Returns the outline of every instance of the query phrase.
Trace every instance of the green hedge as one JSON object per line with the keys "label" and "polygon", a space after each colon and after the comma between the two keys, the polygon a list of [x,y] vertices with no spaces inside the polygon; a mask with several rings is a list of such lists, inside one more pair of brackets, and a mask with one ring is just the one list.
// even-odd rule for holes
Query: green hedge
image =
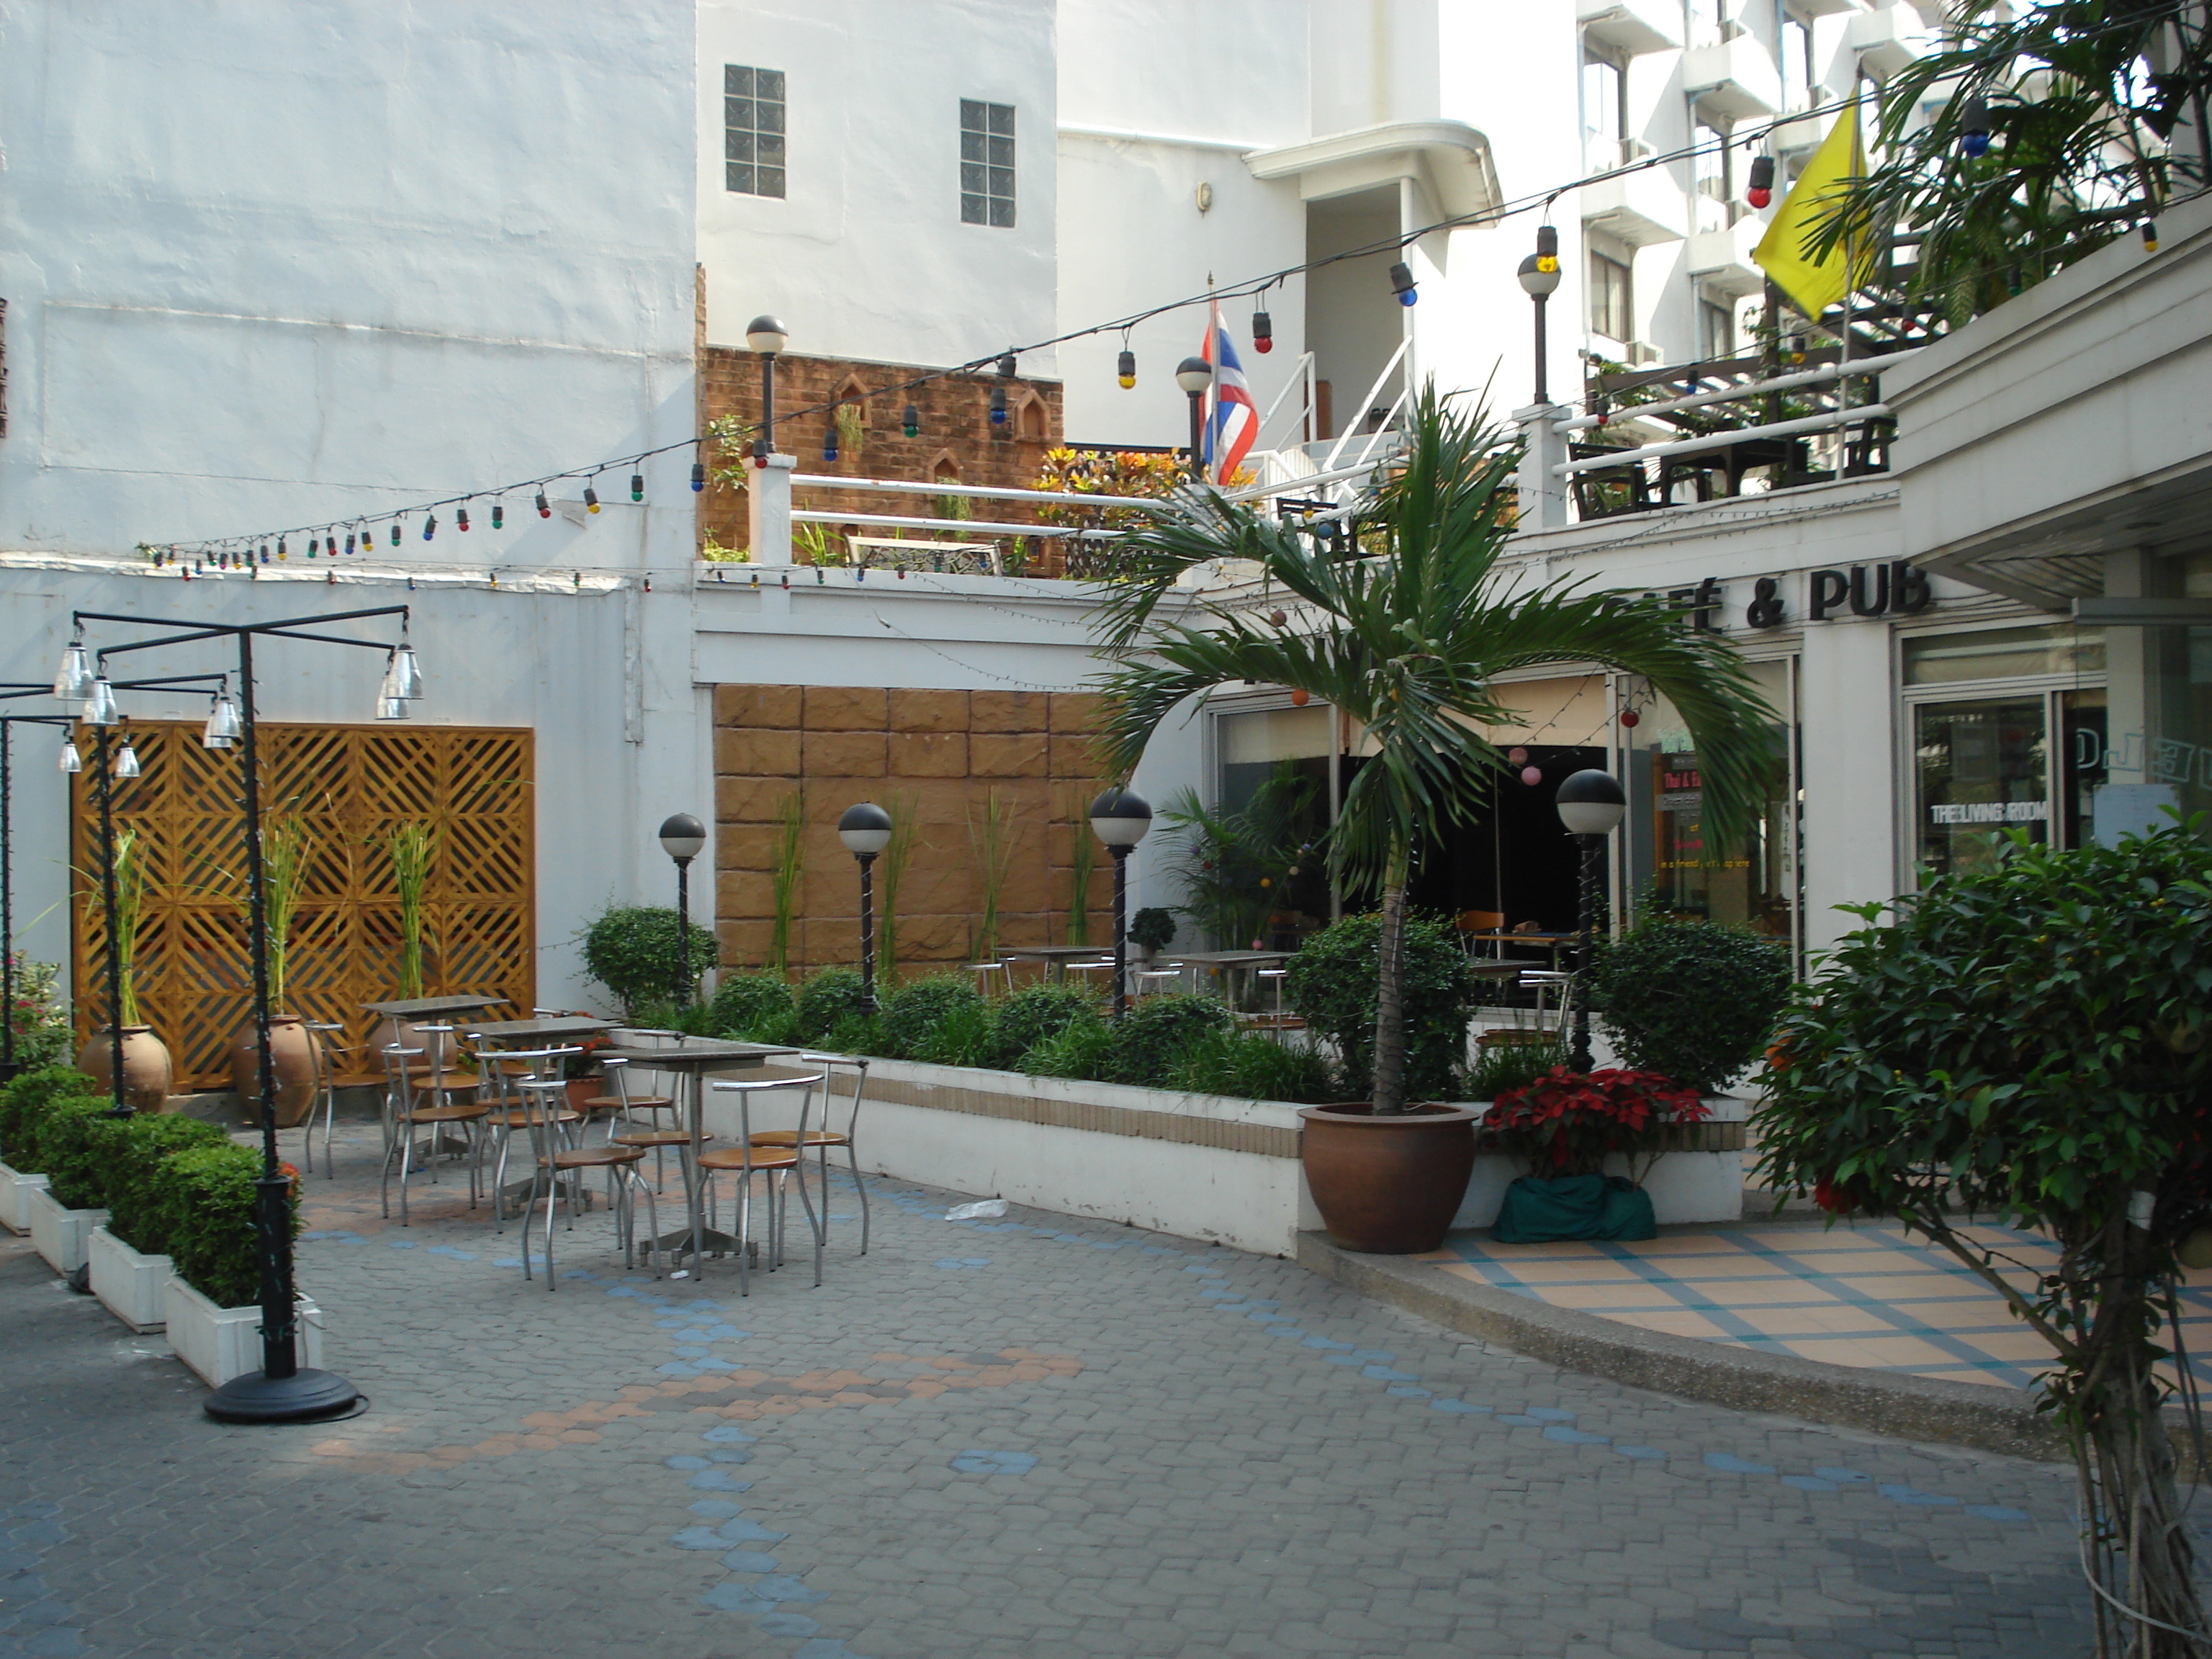
{"label": "green hedge", "polygon": [[180,1114],[142,1115],[123,1121],[106,1184],[108,1231],[132,1249],[147,1255],[172,1255],[168,1229],[171,1224],[170,1208],[164,1195],[173,1156],[188,1150],[229,1145],[223,1131],[213,1124]]}
{"label": "green hedge", "polygon": [[[239,1307],[259,1300],[259,1255],[254,1220],[256,1190],[263,1160],[252,1149],[225,1141],[222,1144],[191,1147],[172,1154],[149,1211],[150,1224],[163,1239],[177,1274],[220,1307]],[[294,1237],[300,1228],[295,1184],[289,1204]]]}
{"label": "green hedge", "polygon": [[971,1035],[986,1003],[974,985],[957,976],[940,975],[908,981],[882,999],[881,1017],[890,1058],[924,1059],[924,1049],[950,1021],[957,1021]]}
{"label": "green hedge", "polygon": [[58,1099],[91,1095],[96,1087],[91,1078],[68,1066],[53,1066],[24,1073],[0,1089],[0,1159],[21,1173],[45,1173],[38,1146],[37,1122],[51,1103]]}
{"label": "green hedge", "polygon": [[43,1172],[49,1176],[49,1196],[67,1209],[102,1209],[108,1204],[107,1179],[120,1149],[121,1133],[129,1119],[113,1116],[112,1098],[76,1097],[51,1101],[35,1128],[35,1141]]}

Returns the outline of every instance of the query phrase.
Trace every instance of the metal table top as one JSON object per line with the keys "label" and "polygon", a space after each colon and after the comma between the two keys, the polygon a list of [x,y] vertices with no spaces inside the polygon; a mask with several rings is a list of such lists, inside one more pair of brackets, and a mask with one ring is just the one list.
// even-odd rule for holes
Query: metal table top
{"label": "metal table top", "polygon": [[802,1051],[795,1047],[719,1041],[687,1040],[680,1045],[659,1049],[615,1046],[599,1051],[599,1057],[624,1060],[649,1069],[702,1071],[713,1066],[757,1066],[776,1056],[797,1054]]}
{"label": "metal table top", "polygon": [[996,954],[1004,958],[1051,960],[1086,957],[1111,957],[1112,946],[1110,942],[1103,946],[1072,945],[1006,947],[1000,950]]}
{"label": "metal table top", "polygon": [[613,1021],[580,1016],[538,1018],[465,1024],[463,1034],[472,1038],[501,1042],[522,1039],[567,1039],[601,1035],[616,1028]]}
{"label": "metal table top", "polygon": [[1163,959],[1170,963],[1220,967],[1237,967],[1285,961],[1296,953],[1291,951],[1238,950],[1230,951],[1168,953]]}
{"label": "metal table top", "polygon": [[456,1013],[507,1005],[510,1000],[495,995],[478,994],[475,995],[453,995],[374,1002],[361,1005],[365,1012],[387,1018],[408,1019],[421,1016],[453,1012]]}

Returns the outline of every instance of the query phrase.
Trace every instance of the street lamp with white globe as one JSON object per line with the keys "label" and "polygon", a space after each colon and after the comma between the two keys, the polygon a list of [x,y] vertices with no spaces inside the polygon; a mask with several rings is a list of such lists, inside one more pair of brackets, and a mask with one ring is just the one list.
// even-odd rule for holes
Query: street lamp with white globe
{"label": "street lamp with white globe", "polygon": [[1589,1072],[1591,1063],[1588,1006],[1589,974],[1595,939],[1604,850],[1607,837],[1624,818],[1626,803],[1620,781],[1601,769],[1585,769],[1571,775],[1559,785],[1555,805],[1565,828],[1582,843],[1577,958],[1574,1030],[1569,1063],[1576,1071]]}
{"label": "street lamp with white globe", "polygon": [[874,989],[874,930],[872,915],[872,864],[885,848],[893,836],[894,824],[889,814],[877,805],[863,802],[848,808],[840,818],[837,829],[841,842],[854,855],[860,867],[861,968],[866,1012],[874,1013],[877,1005]]}

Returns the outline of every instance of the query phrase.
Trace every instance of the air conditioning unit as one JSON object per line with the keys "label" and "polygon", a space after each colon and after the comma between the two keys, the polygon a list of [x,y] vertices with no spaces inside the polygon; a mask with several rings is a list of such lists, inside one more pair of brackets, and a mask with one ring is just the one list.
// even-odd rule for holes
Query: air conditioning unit
{"label": "air conditioning unit", "polygon": [[1628,343],[1626,349],[1628,364],[1633,368],[1654,366],[1662,362],[1662,355],[1659,348],[1647,342],[1632,341]]}

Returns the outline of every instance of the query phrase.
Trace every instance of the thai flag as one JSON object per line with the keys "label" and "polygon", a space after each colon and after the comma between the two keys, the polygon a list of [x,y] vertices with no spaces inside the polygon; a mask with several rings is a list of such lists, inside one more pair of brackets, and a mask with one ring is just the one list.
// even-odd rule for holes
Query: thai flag
{"label": "thai flag", "polygon": [[1215,370],[1211,414],[1205,430],[1204,461],[1216,485],[1226,485],[1234,476],[1255,441],[1259,422],[1256,409],[1233,346],[1221,322],[1218,305],[1212,307],[1207,341],[1202,355]]}

